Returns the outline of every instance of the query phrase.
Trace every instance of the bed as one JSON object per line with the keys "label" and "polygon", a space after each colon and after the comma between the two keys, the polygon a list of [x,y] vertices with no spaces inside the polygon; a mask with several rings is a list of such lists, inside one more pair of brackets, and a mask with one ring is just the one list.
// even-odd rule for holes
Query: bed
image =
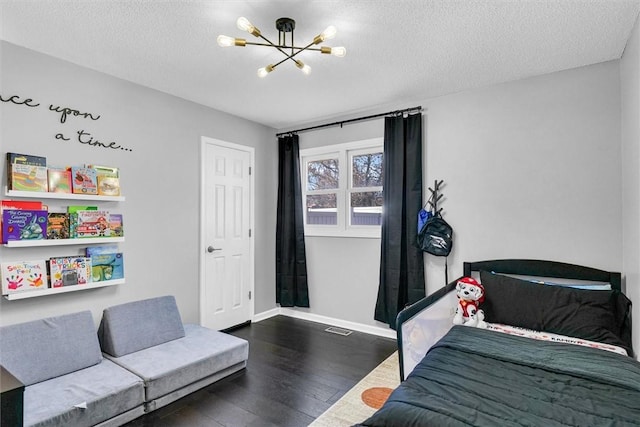
{"label": "bed", "polygon": [[401,383],[378,411],[358,426],[554,426],[640,426],[640,362],[635,360],[631,340],[631,303],[621,291],[621,274],[564,263],[536,260],[495,260],[464,263],[464,275],[476,278],[485,286],[485,300],[482,305],[489,327],[484,329],[451,324],[457,301],[455,290],[457,279],[436,292],[399,313],[397,322]]}

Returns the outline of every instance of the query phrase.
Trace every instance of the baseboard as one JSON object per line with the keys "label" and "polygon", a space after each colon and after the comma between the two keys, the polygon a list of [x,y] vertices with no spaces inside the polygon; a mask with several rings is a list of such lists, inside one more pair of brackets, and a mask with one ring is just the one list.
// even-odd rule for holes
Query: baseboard
{"label": "baseboard", "polygon": [[391,329],[373,326],[329,317],[300,311],[289,308],[278,307],[258,314],[253,317],[253,322],[257,322],[279,315],[284,315],[290,317],[306,320],[352,330],[365,333],[392,339],[397,339],[397,332]]}

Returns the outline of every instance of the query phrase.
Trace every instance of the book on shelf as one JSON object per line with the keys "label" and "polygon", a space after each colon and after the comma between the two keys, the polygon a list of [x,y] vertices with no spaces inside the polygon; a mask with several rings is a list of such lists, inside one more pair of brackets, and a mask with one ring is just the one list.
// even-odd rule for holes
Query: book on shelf
{"label": "book on shelf", "polygon": [[53,168],[49,167],[47,171],[48,185],[48,191],[56,193],[72,193],[71,171],[65,168]]}
{"label": "book on shelf", "polygon": [[0,242],[5,242],[2,238],[2,211],[6,209],[19,210],[45,210],[48,208],[39,201],[13,200],[0,200]]}
{"label": "book on shelf", "polygon": [[110,229],[109,220],[110,216],[108,211],[100,210],[80,210],[76,212],[76,228],[75,233],[77,238],[106,237],[110,237]]}
{"label": "book on shelf", "polygon": [[8,152],[6,153],[7,165],[7,183],[8,189],[12,190],[18,190],[12,187],[12,175],[13,165],[16,164],[36,166],[46,167],[46,157],[31,155],[16,153]]}
{"label": "book on shelf", "polygon": [[98,195],[109,196],[120,196],[120,189],[119,178],[115,177],[103,176],[98,175],[97,179],[98,187]]}
{"label": "book on shelf", "polygon": [[71,205],[67,206],[67,212],[70,213],[75,213],[79,211],[87,211],[92,210],[96,211],[98,210],[98,206],[77,205]]}
{"label": "book on shelf", "polygon": [[39,166],[15,163],[10,165],[9,172],[8,186],[11,190],[22,191],[47,192],[48,185],[47,178],[47,166]]}
{"label": "book on shelf", "polygon": [[46,263],[44,260],[37,260],[35,261],[24,261],[4,262],[0,264],[0,276],[2,280],[2,294],[6,295],[19,292],[46,289],[48,286]]}
{"label": "book on shelf", "polygon": [[92,281],[96,282],[120,279],[124,279],[123,253],[105,253],[103,254],[95,254],[91,255],[92,275]]}
{"label": "book on shelf", "polygon": [[88,246],[85,250],[85,255],[90,258],[95,255],[110,254],[116,254],[119,252],[118,245],[114,244],[110,244],[108,245]]}
{"label": "book on shelf", "polygon": [[68,239],[70,230],[69,217],[69,213],[50,212],[48,213],[47,232],[47,239]]}
{"label": "book on shelf", "polygon": [[48,211],[45,210],[7,209],[2,211],[2,243],[15,240],[38,240],[47,238],[47,231]]}
{"label": "book on shelf", "polygon": [[124,237],[123,220],[123,214],[118,214],[110,213],[109,217],[110,237]]}
{"label": "book on shelf", "polygon": [[52,289],[65,286],[79,285],[88,284],[91,280],[91,258],[75,256],[73,257],[54,257],[49,260],[49,272]]}
{"label": "book on shelf", "polygon": [[77,194],[96,195],[98,194],[97,187],[97,177],[96,170],[91,168],[73,166],[71,169],[72,175],[72,193]]}

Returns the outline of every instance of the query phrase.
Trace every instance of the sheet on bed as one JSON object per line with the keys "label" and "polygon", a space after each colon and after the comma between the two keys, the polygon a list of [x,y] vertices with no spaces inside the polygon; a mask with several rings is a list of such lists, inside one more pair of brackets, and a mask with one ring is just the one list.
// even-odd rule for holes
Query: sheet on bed
{"label": "sheet on bed", "polygon": [[538,341],[488,330],[455,325],[428,353],[409,376],[391,395],[383,407],[360,426],[406,427],[415,426],[591,426],[640,426],[640,363],[629,357],[597,349],[553,342]]}

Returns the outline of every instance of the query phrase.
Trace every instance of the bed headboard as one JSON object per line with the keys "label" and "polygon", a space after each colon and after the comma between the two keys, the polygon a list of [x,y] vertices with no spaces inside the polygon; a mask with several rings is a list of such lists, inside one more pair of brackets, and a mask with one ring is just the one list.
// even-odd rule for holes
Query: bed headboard
{"label": "bed headboard", "polygon": [[540,260],[520,259],[503,259],[474,262],[464,262],[463,265],[464,276],[471,276],[472,272],[476,271],[491,271],[496,273],[509,274],[515,274],[527,276],[544,277],[602,282],[610,283],[612,289],[621,291],[621,273],[617,272],[610,272],[593,268],[560,262]]}

